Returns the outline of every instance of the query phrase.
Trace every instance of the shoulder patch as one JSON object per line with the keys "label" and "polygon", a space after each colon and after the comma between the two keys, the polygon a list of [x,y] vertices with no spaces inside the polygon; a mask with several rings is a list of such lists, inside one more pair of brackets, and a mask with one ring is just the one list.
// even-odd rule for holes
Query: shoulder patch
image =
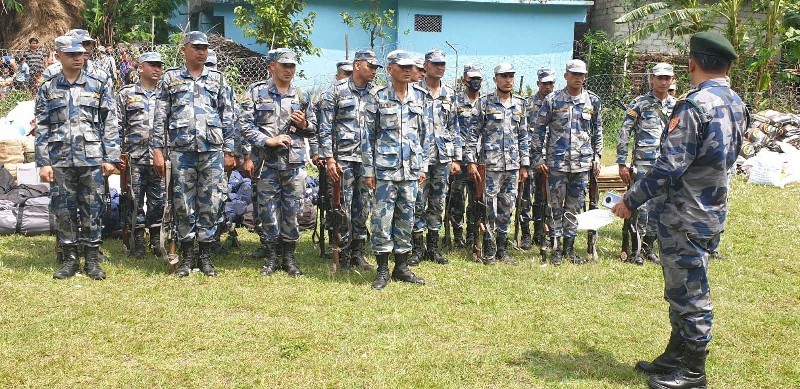
{"label": "shoulder patch", "polygon": [[637,112],[633,109],[630,109],[626,111],[626,114],[634,118],[638,116]]}
{"label": "shoulder patch", "polygon": [[668,133],[672,133],[677,127],[679,123],[680,119],[677,115],[670,120],[668,127]]}

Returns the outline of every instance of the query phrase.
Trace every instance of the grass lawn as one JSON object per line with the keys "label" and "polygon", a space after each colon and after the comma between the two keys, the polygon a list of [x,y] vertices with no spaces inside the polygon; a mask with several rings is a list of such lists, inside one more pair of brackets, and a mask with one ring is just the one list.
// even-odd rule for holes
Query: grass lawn
{"label": "grass lawn", "polygon": [[[467,261],[466,252],[452,253],[447,267],[425,262],[415,271],[429,282],[423,287],[394,283],[381,293],[369,289],[375,273],[331,275],[306,235],[299,247],[300,265],[307,275],[295,280],[282,273],[267,279],[257,274],[261,263],[248,257],[258,242],[254,234],[242,232],[243,250],[216,260],[220,276],[214,279],[195,274],[185,280],[164,274],[165,266],[153,256],[141,261],[124,256],[118,239],[103,244],[111,260],[103,265],[109,278],[102,282],[79,276],[65,281],[54,281],[53,237],[0,237],[0,387],[474,387],[595,388],[644,387],[646,379],[631,368],[638,358],[652,358],[663,350],[669,331],[660,267],[649,263],[641,268],[618,261],[621,221],[601,231],[599,262],[583,266],[541,267],[533,254],[515,251],[519,264],[488,267]],[[800,387],[800,265],[797,258],[800,247],[800,186],[784,189],[754,187],[738,179],[734,182],[728,228],[720,250],[727,259],[712,262],[711,279],[716,322],[708,367],[710,383],[714,388]],[[585,248],[583,235],[577,245]]]}

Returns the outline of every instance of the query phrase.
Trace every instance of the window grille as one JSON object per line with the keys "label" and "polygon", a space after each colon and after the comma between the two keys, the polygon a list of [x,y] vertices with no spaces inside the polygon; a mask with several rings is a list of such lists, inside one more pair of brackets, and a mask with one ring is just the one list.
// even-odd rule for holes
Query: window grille
{"label": "window grille", "polygon": [[414,21],[414,30],[421,32],[442,32],[442,15],[433,15],[415,14]]}

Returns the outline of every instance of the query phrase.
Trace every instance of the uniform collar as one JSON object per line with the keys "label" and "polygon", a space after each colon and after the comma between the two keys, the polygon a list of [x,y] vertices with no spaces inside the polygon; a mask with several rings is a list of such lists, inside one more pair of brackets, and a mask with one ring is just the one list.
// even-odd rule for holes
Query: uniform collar
{"label": "uniform collar", "polygon": [[293,84],[290,83],[289,89],[288,89],[286,95],[279,92],[272,78],[267,81],[267,89],[270,94],[282,97],[292,97],[296,96],[296,89]]}
{"label": "uniform collar", "polygon": [[[359,89],[355,84],[352,76],[351,76],[347,78],[348,82],[348,86],[351,91],[355,92],[359,91]],[[371,82],[367,82],[364,88],[361,89],[368,91],[372,89],[373,85]]]}
{"label": "uniform collar", "polygon": [[723,77],[719,77],[721,78],[713,78],[705,81],[701,83],[697,88],[701,89],[709,87],[720,86],[729,87],[730,84],[727,78]]}
{"label": "uniform collar", "polygon": [[56,82],[60,85],[69,86],[77,84],[81,84],[82,85],[86,83],[87,79],[87,71],[84,69],[82,69],[78,77],[74,83],[70,83],[65,77],[62,70],[59,74]]}
{"label": "uniform collar", "polygon": [[[414,84],[412,83],[407,84],[408,92],[407,92],[405,104],[408,104],[419,101],[415,91]],[[399,98],[396,93],[392,85],[388,84],[386,90],[387,88],[387,99],[396,101],[401,104],[404,104]]]}
{"label": "uniform collar", "polygon": [[[189,69],[185,66],[187,65],[182,65],[181,70],[181,76],[184,78],[193,78],[193,77],[188,70]],[[204,66],[202,71],[198,79],[202,78],[207,76],[209,72],[209,68],[205,66]]]}

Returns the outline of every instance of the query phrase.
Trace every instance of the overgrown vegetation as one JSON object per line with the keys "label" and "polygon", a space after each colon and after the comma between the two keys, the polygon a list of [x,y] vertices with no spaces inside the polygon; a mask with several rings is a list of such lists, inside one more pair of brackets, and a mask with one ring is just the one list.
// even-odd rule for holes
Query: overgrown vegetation
{"label": "overgrown vegetation", "polygon": [[3,99],[0,99],[0,117],[4,117],[6,115],[13,109],[14,109],[19,102],[34,99],[34,96],[26,90],[20,90],[14,89],[9,92]]}
{"label": "overgrown vegetation", "polygon": [[267,44],[271,48],[285,47],[294,50],[299,56],[306,55],[321,55],[321,49],[313,45],[310,39],[316,16],[315,12],[304,13],[306,3],[301,0],[245,0],[248,6],[237,6],[234,11],[237,16],[234,23],[243,30],[245,36],[252,37],[260,44]]}
{"label": "overgrown vegetation", "polygon": [[175,32],[177,28],[169,24],[169,18],[176,9],[178,5],[185,2],[181,0],[84,0],[85,5],[84,16],[86,27],[90,32],[101,44],[112,45],[116,42],[166,42],[169,34]]}
{"label": "overgrown vegetation", "polygon": [[[369,35],[370,49],[375,50],[375,43],[377,39],[388,39],[390,36],[387,30],[397,30],[395,19],[396,10],[391,8],[382,9],[380,0],[368,0],[369,3],[367,11],[359,11],[354,14],[344,11],[339,14],[345,24],[353,28],[356,24]],[[366,0],[356,0],[356,2],[362,2]]]}

